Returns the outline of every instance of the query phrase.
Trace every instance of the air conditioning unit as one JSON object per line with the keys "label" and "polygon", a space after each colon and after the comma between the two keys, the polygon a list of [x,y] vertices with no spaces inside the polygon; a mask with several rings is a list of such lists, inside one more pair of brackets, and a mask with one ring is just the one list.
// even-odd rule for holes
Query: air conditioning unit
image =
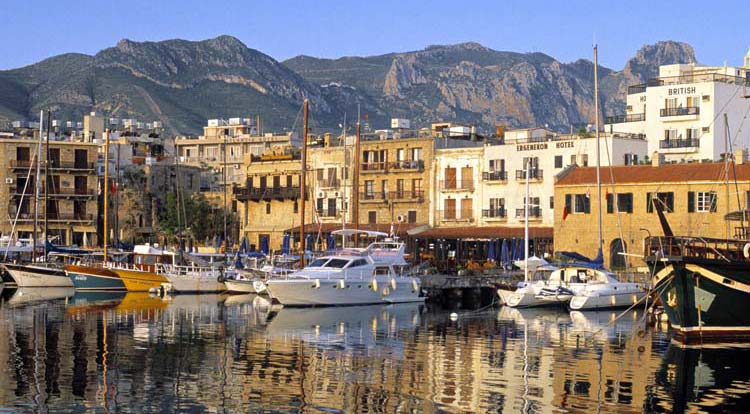
{"label": "air conditioning unit", "polygon": [[235,164],[234,167],[236,169],[240,169],[240,165],[239,164]]}
{"label": "air conditioning unit", "polygon": [[400,223],[402,223],[406,221],[406,219],[404,215],[398,215],[397,217],[397,221]]}
{"label": "air conditioning unit", "polygon": [[12,184],[14,183],[14,179],[12,178],[6,178],[5,182],[7,183],[5,184]]}
{"label": "air conditioning unit", "polygon": [[339,192],[335,192],[334,195],[334,197],[338,198],[340,195],[340,193]]}
{"label": "air conditioning unit", "polygon": [[319,191],[317,195],[317,198],[326,198],[326,193],[322,191]]}

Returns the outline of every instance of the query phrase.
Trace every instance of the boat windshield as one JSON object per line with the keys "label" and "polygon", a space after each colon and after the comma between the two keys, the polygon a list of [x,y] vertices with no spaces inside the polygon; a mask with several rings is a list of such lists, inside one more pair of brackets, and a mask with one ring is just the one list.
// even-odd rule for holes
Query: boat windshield
{"label": "boat windshield", "polygon": [[330,258],[319,258],[321,259],[317,259],[310,263],[309,263],[307,267],[323,267],[325,264],[329,259]]}
{"label": "boat windshield", "polygon": [[337,268],[344,268],[349,262],[348,260],[340,259],[331,259],[326,265],[326,267]]}

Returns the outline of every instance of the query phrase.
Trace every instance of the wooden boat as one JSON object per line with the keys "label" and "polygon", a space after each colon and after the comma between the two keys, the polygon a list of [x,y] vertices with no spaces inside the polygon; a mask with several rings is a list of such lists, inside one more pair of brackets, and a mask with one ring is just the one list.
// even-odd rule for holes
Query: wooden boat
{"label": "wooden boat", "polygon": [[6,263],[2,265],[14,280],[19,288],[26,287],[74,287],[73,283],[62,267],[45,264],[30,264],[24,265],[18,264]]}
{"label": "wooden boat", "polygon": [[98,290],[125,291],[126,288],[122,279],[116,273],[100,264],[73,264],[65,266],[65,272],[69,277],[77,291]]}

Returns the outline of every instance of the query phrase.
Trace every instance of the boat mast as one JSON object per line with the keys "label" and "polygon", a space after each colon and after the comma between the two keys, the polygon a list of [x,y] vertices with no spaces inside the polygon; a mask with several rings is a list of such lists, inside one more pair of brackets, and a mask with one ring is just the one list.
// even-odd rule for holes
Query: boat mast
{"label": "boat mast", "polygon": [[595,122],[596,144],[596,150],[597,166],[596,170],[597,188],[598,223],[598,252],[602,252],[603,239],[602,230],[601,180],[600,173],[600,168],[601,164],[600,159],[600,141],[599,118],[599,102],[598,79],[598,47],[595,43],[593,50],[594,56],[594,87],[595,109]]}
{"label": "boat mast", "polygon": [[37,157],[35,180],[35,198],[33,234],[32,247],[32,253],[31,258],[33,263],[35,260],[37,239],[38,237],[38,213],[40,190],[40,177],[41,169],[40,167],[43,132],[44,120],[44,110],[40,111],[39,140],[37,147]]}
{"label": "boat mast", "polygon": [[48,253],[47,249],[48,229],[48,216],[49,194],[49,174],[48,174],[50,158],[49,140],[51,119],[51,112],[47,109],[46,130],[46,142],[45,146],[46,148],[45,174],[44,203],[45,203],[44,216],[44,256],[44,260],[46,263]]}
{"label": "boat mast", "polygon": [[[354,224],[355,230],[359,230],[360,221],[359,214],[359,180],[360,158],[361,127],[359,119],[356,126],[354,168],[353,178],[353,206]],[[358,245],[358,233],[354,233],[355,247]]]}
{"label": "boat mast", "polygon": [[529,282],[529,270],[528,266],[529,250],[529,217],[530,189],[529,178],[531,171],[531,157],[528,157],[526,163],[525,204],[525,212],[524,235],[525,235],[524,242],[524,282],[527,283]]}
{"label": "boat mast", "polygon": [[108,216],[108,204],[109,182],[109,130],[106,130],[104,134],[104,191],[103,210],[104,214],[103,221],[103,225],[104,229],[103,234],[103,252],[104,262],[106,265],[108,258]]}
{"label": "boat mast", "polygon": [[304,259],[305,249],[305,212],[306,174],[307,170],[306,165],[306,158],[308,135],[308,117],[309,103],[308,99],[305,99],[303,105],[303,131],[302,142],[301,165],[300,188],[300,204],[299,208],[300,214],[300,263],[303,267],[305,263]]}

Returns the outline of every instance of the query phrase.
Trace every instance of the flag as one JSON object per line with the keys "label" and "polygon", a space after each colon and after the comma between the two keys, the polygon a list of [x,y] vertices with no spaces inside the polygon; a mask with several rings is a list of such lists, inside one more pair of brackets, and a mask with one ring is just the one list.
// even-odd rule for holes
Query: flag
{"label": "flag", "polygon": [[563,221],[566,220],[566,219],[569,214],[567,207],[566,205],[563,210],[562,217]]}

